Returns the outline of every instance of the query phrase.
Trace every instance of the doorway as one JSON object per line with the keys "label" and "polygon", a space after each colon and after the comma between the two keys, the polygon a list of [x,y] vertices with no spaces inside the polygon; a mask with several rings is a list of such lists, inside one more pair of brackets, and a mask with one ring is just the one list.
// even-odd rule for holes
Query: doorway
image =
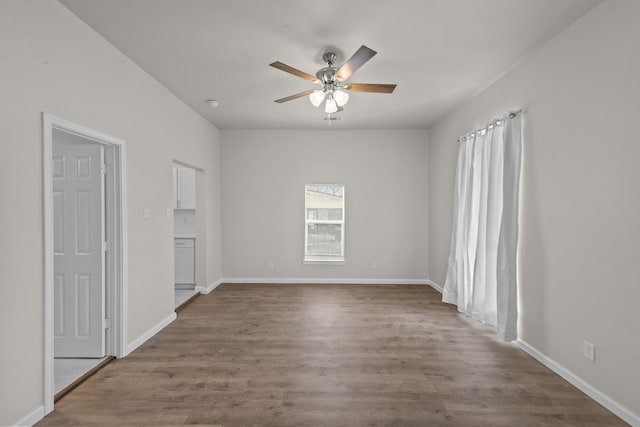
{"label": "doorway", "polygon": [[196,183],[198,173],[196,169],[179,162],[173,162],[173,186],[174,250],[174,308],[179,309],[196,294],[196,268],[198,264],[196,260],[197,225],[196,221],[197,215],[203,206],[197,207],[198,202]]}
{"label": "doorway", "polygon": [[69,361],[73,362],[71,371],[89,369],[106,357],[123,357],[125,352],[126,272],[125,167],[125,150],[124,141],[43,113],[43,188],[44,266],[44,400],[45,414],[52,411],[56,386],[56,362],[65,358],[65,363],[57,365],[69,367]]}

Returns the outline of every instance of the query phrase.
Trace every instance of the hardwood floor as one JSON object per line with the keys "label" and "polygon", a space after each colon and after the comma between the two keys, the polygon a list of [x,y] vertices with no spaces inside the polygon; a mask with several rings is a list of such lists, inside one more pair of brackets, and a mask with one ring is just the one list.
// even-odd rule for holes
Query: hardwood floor
{"label": "hardwood floor", "polygon": [[455,308],[440,302],[441,295],[428,286],[376,285],[223,285],[208,295],[200,296],[179,313],[178,319],[126,358],[114,361],[56,404],[55,411],[37,424],[43,426],[66,425],[163,425],[382,426],[617,426],[625,423],[516,347],[502,342],[490,331],[458,314]]}

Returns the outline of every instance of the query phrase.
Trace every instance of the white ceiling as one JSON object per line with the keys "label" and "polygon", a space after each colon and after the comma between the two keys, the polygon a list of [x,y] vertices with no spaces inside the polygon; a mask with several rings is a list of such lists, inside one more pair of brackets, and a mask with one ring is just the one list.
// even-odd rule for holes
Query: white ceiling
{"label": "white ceiling", "polygon": [[[316,87],[313,83],[270,67],[270,63],[278,60],[311,74],[324,66],[321,56],[329,47],[338,54],[338,66],[347,59],[363,44],[379,52],[348,81],[364,83],[397,83],[394,94],[353,93],[343,112],[337,114],[340,120],[332,123],[331,129],[392,128],[424,128],[488,85],[534,48],[554,36],[598,4],[600,0],[269,0],[61,0],[63,4],[186,103],[220,129],[328,129],[323,111],[312,106],[306,97],[278,105],[273,100]],[[205,101],[212,98],[221,102],[217,109],[210,109]]]}

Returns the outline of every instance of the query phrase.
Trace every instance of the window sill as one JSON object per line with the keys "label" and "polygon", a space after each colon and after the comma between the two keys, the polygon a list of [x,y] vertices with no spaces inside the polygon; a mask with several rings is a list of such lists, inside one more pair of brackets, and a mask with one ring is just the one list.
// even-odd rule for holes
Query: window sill
{"label": "window sill", "polygon": [[305,257],[302,264],[309,265],[345,265],[346,263],[345,259],[336,257],[335,258],[319,257]]}

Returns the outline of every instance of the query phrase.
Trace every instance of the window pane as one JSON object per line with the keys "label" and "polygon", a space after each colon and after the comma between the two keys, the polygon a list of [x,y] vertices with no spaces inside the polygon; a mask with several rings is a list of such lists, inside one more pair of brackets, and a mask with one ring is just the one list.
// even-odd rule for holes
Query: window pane
{"label": "window pane", "polygon": [[306,201],[306,214],[307,220],[343,220],[343,205],[344,185],[320,184],[306,185],[305,203]]}
{"label": "window pane", "polygon": [[342,224],[307,224],[307,256],[342,256],[341,234]]}

